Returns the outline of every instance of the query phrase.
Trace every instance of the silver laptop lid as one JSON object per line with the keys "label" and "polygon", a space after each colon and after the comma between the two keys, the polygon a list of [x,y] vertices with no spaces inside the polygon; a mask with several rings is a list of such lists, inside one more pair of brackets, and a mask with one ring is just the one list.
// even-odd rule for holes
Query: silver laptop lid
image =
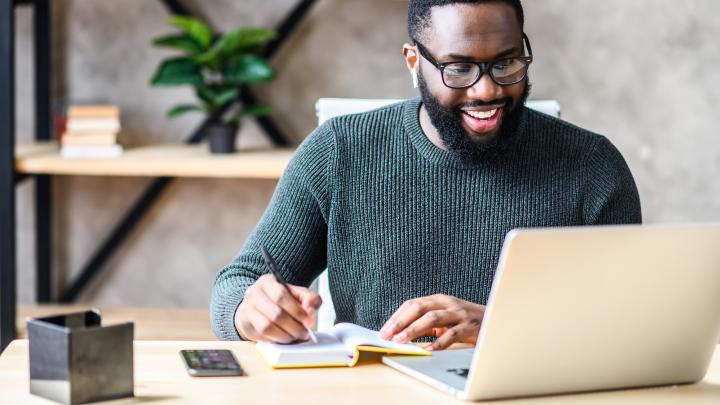
{"label": "silver laptop lid", "polygon": [[704,376],[720,334],[720,225],[689,225],[685,226],[623,226],[517,230],[507,235],[474,355],[465,397],[469,399],[485,399],[666,384],[697,381]]}

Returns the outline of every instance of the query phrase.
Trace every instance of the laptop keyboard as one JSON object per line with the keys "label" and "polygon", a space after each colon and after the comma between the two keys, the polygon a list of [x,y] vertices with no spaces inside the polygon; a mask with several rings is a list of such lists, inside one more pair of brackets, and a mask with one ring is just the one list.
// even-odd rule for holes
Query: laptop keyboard
{"label": "laptop keyboard", "polygon": [[455,374],[463,378],[467,378],[469,373],[469,368],[451,368],[453,369],[448,369],[446,370],[447,372]]}

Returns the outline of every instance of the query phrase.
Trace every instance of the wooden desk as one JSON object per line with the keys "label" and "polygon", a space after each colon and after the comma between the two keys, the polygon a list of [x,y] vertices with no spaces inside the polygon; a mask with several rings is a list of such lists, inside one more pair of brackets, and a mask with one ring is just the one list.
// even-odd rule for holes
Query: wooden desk
{"label": "wooden desk", "polygon": [[[135,398],[110,402],[115,405],[147,403],[170,404],[329,404],[460,404],[464,403],[377,362],[366,362],[354,368],[301,369],[272,371],[252,349],[252,344],[245,342],[225,342],[135,341]],[[535,398],[510,401],[485,402],[540,405],[549,404],[714,404],[720,404],[720,350],[717,350],[710,371],[703,382],[693,385]],[[14,340],[0,357],[0,389],[3,404],[50,404],[47,400],[29,395],[28,344],[26,340]],[[187,375],[178,353],[182,349],[199,349],[204,348],[226,348],[232,350],[249,375],[245,377],[223,378],[192,378]]]}

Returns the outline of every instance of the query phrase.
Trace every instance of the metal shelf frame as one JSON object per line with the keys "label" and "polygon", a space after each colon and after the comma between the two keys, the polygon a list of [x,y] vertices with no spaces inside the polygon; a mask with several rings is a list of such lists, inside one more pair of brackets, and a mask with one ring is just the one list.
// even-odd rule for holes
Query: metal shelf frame
{"label": "metal shelf frame", "polygon": [[[52,47],[51,0],[0,0],[0,352],[15,338],[16,312],[16,209],[15,186],[33,176],[35,180],[36,284],[36,302],[41,303],[59,302],[66,303],[73,302],[102,270],[104,265],[123,243],[174,179],[170,177],[158,177],[149,185],[83,267],[79,275],[56,299],[52,292],[52,247],[52,175],[27,175],[15,172],[15,6],[27,5],[33,6],[35,74],[35,140],[50,140],[55,138],[52,121],[52,82],[51,51]],[[272,58],[311,10],[317,0],[299,0],[276,28],[279,36],[266,46],[263,53],[266,58]],[[289,139],[271,117],[256,117],[259,125],[275,146],[290,146]],[[160,0],[171,14],[193,15],[179,0]],[[244,104],[253,104],[259,99],[251,89],[242,87],[238,101]],[[208,117],[184,142],[193,144],[201,142],[203,129],[210,122]]]}

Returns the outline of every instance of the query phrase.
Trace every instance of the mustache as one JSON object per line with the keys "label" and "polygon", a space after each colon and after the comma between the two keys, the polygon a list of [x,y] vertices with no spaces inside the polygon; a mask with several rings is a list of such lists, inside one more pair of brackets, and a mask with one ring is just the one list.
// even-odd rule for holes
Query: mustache
{"label": "mustache", "polygon": [[474,101],[455,106],[453,109],[458,111],[464,108],[470,108],[492,106],[499,106],[508,107],[512,104],[513,100],[509,97],[493,100],[486,102],[479,100],[474,100]]}

